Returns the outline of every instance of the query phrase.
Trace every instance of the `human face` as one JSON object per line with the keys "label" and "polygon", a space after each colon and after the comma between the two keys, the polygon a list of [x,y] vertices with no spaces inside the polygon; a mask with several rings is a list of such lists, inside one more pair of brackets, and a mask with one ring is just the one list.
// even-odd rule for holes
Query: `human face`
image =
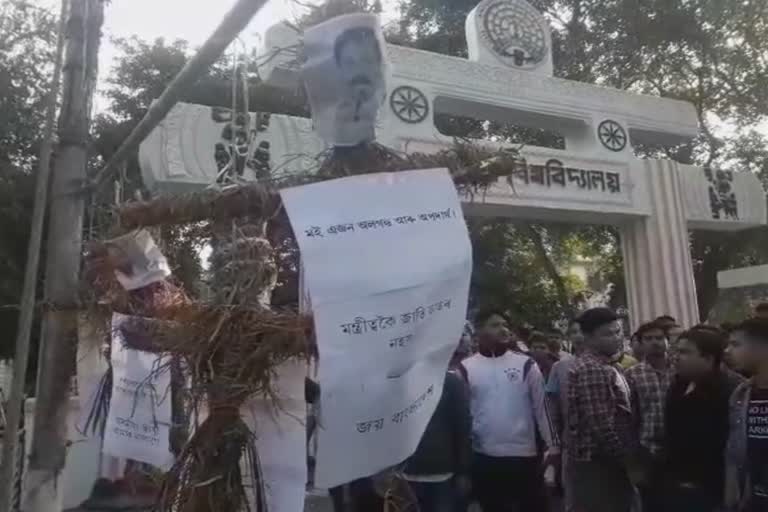
{"label": "human face", "polygon": [[563,344],[562,336],[554,333],[553,333],[548,336],[548,347],[549,351],[555,354],[559,353],[562,350]]}
{"label": "human face", "polygon": [[682,338],[678,340],[677,351],[677,371],[682,377],[694,380],[710,373],[714,370],[714,361],[711,357],[702,355],[695,343],[686,338]]}
{"label": "human face", "polygon": [[619,321],[615,321],[600,326],[594,332],[585,334],[585,342],[590,349],[603,356],[612,357],[621,351],[623,347],[622,328]]}
{"label": "human face", "polygon": [[749,350],[745,333],[742,331],[735,331],[730,334],[725,354],[726,363],[732,368],[741,371],[749,372],[750,363]]}
{"label": "human face", "polygon": [[510,340],[510,331],[506,321],[502,316],[493,314],[478,330],[478,340],[481,350],[496,352],[500,350],[506,350],[508,344]]}
{"label": "human face", "polygon": [[743,371],[749,375],[753,375],[759,372],[761,368],[768,366],[768,344],[752,338],[748,336],[742,331],[734,331],[729,338],[729,342],[726,353],[728,363],[738,370]]}
{"label": "human face", "polygon": [[645,331],[640,338],[640,343],[642,354],[646,357],[657,357],[666,355],[668,348],[667,338],[664,332],[661,328]]}
{"label": "human face", "polygon": [[543,341],[536,341],[530,346],[531,355],[544,357],[550,353],[549,348],[547,343]]}
{"label": "human face", "polygon": [[354,120],[370,116],[372,111],[378,111],[378,101],[375,97],[377,88],[381,86],[383,79],[379,54],[377,50],[378,42],[374,39],[367,39],[363,42],[346,44],[339,55],[339,67],[342,82],[347,89],[346,93],[347,99],[345,105],[352,107],[351,111],[346,113],[351,115]]}
{"label": "human face", "polygon": [[582,332],[578,323],[574,322],[570,326],[567,333],[569,341],[575,346],[580,346],[584,339]]}

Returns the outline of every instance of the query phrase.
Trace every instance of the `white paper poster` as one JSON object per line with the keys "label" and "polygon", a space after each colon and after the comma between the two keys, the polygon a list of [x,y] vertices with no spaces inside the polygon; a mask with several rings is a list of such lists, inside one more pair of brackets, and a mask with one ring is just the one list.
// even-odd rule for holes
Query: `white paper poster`
{"label": "white paper poster", "polygon": [[276,405],[272,397],[251,398],[242,410],[242,416],[256,436],[256,445],[263,475],[268,510],[274,512],[303,512],[307,478],[306,404],[304,395],[307,366],[306,361],[288,361],[276,369],[273,383],[273,391],[278,398]]}
{"label": "white paper poster", "polygon": [[283,190],[282,197],[301,250],[305,284],[312,304],[319,354],[318,378],[321,390],[321,416],[317,433],[318,439],[316,485],[324,489],[370,475],[403,461],[414,452],[441,395],[446,368],[464,328],[472,264],[470,242],[453,181],[445,169],[356,176]]}
{"label": "white paper poster", "polygon": [[170,451],[169,434],[171,423],[171,403],[170,370],[167,364],[169,357],[131,349],[125,347],[125,337],[131,335],[127,325],[132,317],[114,313],[112,321],[112,337],[111,360],[113,371],[113,383],[110,407],[105,430],[103,451],[108,454],[147,463],[167,470],[173,463],[173,456]]}
{"label": "white paper poster", "polygon": [[135,290],[166,279],[171,273],[167,260],[155,243],[148,231],[142,229],[114,239],[110,240],[105,244],[111,257],[117,262],[118,267],[115,271],[116,278],[126,290]]}

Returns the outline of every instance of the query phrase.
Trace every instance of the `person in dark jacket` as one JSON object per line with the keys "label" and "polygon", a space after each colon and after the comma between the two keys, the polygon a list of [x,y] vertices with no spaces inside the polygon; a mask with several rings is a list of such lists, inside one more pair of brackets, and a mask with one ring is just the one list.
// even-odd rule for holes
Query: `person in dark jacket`
{"label": "person in dark jacket", "polygon": [[729,437],[726,453],[726,509],[742,512],[763,512],[768,510],[768,318],[758,317],[747,320],[732,330],[729,348],[732,364],[752,377],[739,386],[730,398],[730,407]]}
{"label": "person in dark jacket", "polygon": [[664,495],[665,511],[674,512],[683,511],[712,512],[719,509],[723,502],[725,467],[724,451],[728,437],[729,397],[742,379],[736,374],[723,370],[721,364],[726,344],[726,334],[716,327],[698,326],[683,333],[679,338],[678,351],[677,373],[670,387],[666,402],[664,452]]}
{"label": "person in dark jacket", "polygon": [[469,477],[471,450],[471,422],[468,393],[465,381],[457,373],[449,371],[446,375],[442,396],[416,451],[406,462],[402,470],[402,478],[408,482],[418,502],[420,512],[454,512],[462,497],[469,493]]}

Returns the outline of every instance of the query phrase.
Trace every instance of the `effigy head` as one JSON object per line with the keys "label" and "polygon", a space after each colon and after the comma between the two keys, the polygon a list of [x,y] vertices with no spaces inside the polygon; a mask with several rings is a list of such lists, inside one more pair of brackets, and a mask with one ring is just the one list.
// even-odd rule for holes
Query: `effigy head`
{"label": "effigy head", "polygon": [[304,51],[305,61],[302,67],[302,76],[310,103],[315,130],[330,146],[354,146],[375,140],[375,126],[380,107],[386,96],[386,70],[385,45],[378,16],[369,14],[354,14],[337,17],[307,29],[304,36]]}

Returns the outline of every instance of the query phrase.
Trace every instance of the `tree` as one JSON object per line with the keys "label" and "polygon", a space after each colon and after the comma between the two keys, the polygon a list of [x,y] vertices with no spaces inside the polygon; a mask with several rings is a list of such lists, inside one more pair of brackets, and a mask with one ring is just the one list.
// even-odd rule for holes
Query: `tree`
{"label": "tree", "polygon": [[[703,134],[693,143],[677,147],[637,148],[642,155],[672,158],[681,162],[757,172],[763,177],[768,156],[764,138],[750,128],[764,120],[768,112],[768,82],[765,78],[768,67],[768,33],[766,29],[765,2],[743,2],[735,0],[714,3],[701,0],[686,2],[619,0],[607,2],[595,0],[538,0],[532,1],[551,21],[556,75],[565,78],[690,101],[697,107]],[[467,54],[463,20],[476,3],[472,0],[406,0],[401,3],[402,18],[399,41],[427,50],[462,56]],[[724,235],[694,232],[691,243],[701,314],[704,318],[716,295],[716,272],[733,266],[766,261],[765,234],[761,233]],[[731,128],[730,135],[716,127],[723,123]]]}
{"label": "tree", "polygon": [[[188,43],[182,40],[167,41],[163,39],[147,42],[134,37],[115,41],[120,53],[106,81],[104,92],[109,101],[108,109],[97,118],[95,124],[95,153],[102,162],[108,160],[147,111],[152,101],[157,98],[186,63],[190,55]],[[200,254],[205,236],[191,234],[195,227],[163,227],[158,234],[175,276],[191,294],[198,290],[203,269]],[[255,55],[248,55],[246,69],[250,110],[308,116],[308,111],[303,96],[262,84],[255,69]],[[232,108],[232,58],[224,57],[182,95],[181,101],[203,105]],[[147,197],[148,191],[143,187],[137,154],[128,160],[122,178],[124,199],[131,199],[137,190]],[[100,197],[102,203],[111,204],[112,197]]]}
{"label": "tree", "polygon": [[[121,53],[108,78],[103,92],[110,102],[108,110],[97,117],[94,126],[95,153],[101,161],[107,161],[146,113],[153,100],[157,98],[183,67],[189,57],[189,49],[186,41],[178,40],[170,42],[160,39],[150,43],[134,38],[116,40],[115,44]],[[186,235],[184,227],[166,226],[160,229],[158,235],[175,276],[185,285],[185,289],[192,293],[197,290],[202,271],[199,241]],[[136,153],[126,164],[125,171],[120,178],[124,199],[130,199],[138,192],[146,195]],[[220,68],[209,70],[209,76],[223,81]],[[101,197],[100,202],[110,203],[113,198]],[[99,237],[107,236],[107,233],[97,233]]]}
{"label": "tree", "polygon": [[18,314],[18,310],[25,264],[34,182],[33,171],[36,164],[44,118],[44,101],[50,79],[56,39],[56,14],[21,0],[9,0],[0,5],[0,104],[0,241],[0,329],[4,334],[0,342],[0,358],[12,357]]}

